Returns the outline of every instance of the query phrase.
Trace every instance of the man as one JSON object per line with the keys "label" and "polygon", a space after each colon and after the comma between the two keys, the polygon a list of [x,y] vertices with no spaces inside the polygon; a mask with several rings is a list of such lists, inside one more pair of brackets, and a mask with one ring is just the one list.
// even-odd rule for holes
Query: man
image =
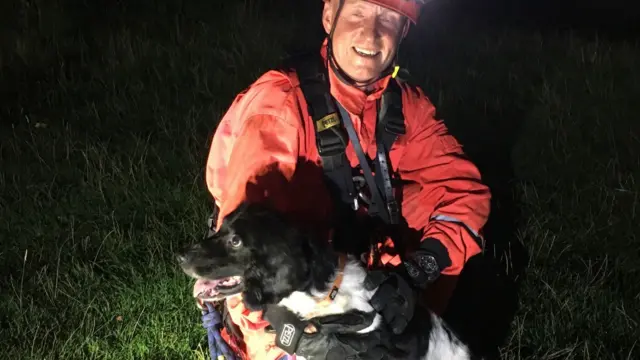
{"label": "man", "polygon": [[[412,24],[416,23],[423,0],[325,0],[321,21],[328,36],[317,55],[329,82],[328,88],[345,127],[350,124],[351,135],[357,134],[357,144],[352,137],[345,151],[350,167],[362,174],[370,168],[359,160],[365,154],[371,160],[376,159],[374,167],[381,174],[387,168],[394,179],[393,188],[371,184],[372,177],[355,177],[365,189],[357,188],[358,197],[350,199],[339,186],[330,186],[323,170],[328,158],[320,155],[317,141],[321,123],[309,113],[310,104],[301,87],[300,78],[295,70],[268,71],[236,98],[220,123],[213,138],[206,169],[207,185],[219,209],[216,225],[243,201],[264,201],[322,232],[334,230],[334,237],[340,237],[340,224],[335,222],[337,208],[342,209],[340,219],[349,218],[343,205],[352,200],[351,210],[359,220],[371,210],[363,199],[376,204],[377,217],[384,223],[398,224],[394,211],[401,211],[405,230],[399,232],[400,241],[385,233],[370,247],[375,255],[368,256],[371,267],[391,267],[405,270],[410,283],[421,292],[432,291],[446,278],[455,279],[468,259],[481,251],[481,230],[488,218],[490,195],[488,188],[482,184],[477,168],[465,158],[460,145],[448,132],[443,122],[434,120],[435,109],[420,89],[396,80],[396,51]],[[275,335],[264,331],[269,324],[260,312],[247,310],[239,297],[225,301],[229,316],[240,332],[232,341],[251,359],[279,359],[284,352],[275,345]],[[380,145],[376,127],[381,99],[387,90],[398,83],[404,124],[385,154],[377,155]],[[400,300],[386,297],[387,302],[374,306],[386,315],[385,319],[403,319],[390,324],[399,333],[411,316],[411,311],[394,316],[394,304],[411,302],[405,295]],[[445,299],[434,309],[441,313],[450,293],[451,288],[439,297]],[[394,293],[401,280],[395,279],[386,283]],[[381,175],[377,183],[391,184]],[[330,117],[327,127],[338,128]],[[349,249],[347,234],[341,245]],[[411,235],[417,238],[415,246],[409,244]],[[398,313],[407,310],[397,305]],[[353,190],[353,184],[341,184]],[[224,338],[232,340],[228,331]]]}

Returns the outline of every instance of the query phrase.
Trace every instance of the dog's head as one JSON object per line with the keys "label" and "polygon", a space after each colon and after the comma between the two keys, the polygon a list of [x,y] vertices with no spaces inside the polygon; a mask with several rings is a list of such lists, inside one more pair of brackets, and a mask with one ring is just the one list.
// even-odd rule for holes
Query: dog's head
{"label": "dog's head", "polygon": [[242,293],[245,304],[250,310],[261,310],[266,304],[275,304],[295,291],[304,291],[312,287],[323,290],[336,267],[336,258],[326,241],[316,239],[308,233],[297,227],[282,214],[258,204],[243,204],[225,218],[218,232],[214,235],[192,245],[177,256],[184,272],[197,280],[194,290],[194,295],[204,301],[214,301]]}

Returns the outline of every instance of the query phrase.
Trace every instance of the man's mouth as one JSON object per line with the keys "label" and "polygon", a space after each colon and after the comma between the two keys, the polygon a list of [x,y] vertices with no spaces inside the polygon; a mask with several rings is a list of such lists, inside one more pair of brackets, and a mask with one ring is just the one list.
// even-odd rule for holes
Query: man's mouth
{"label": "man's mouth", "polygon": [[198,279],[194,285],[193,296],[199,299],[207,302],[218,301],[230,296],[238,294],[244,290],[243,280],[241,276],[231,276],[213,280]]}
{"label": "man's mouth", "polygon": [[372,58],[376,56],[381,52],[376,50],[371,50],[358,47],[355,47],[354,45],[353,49],[355,52],[361,56],[366,57]]}

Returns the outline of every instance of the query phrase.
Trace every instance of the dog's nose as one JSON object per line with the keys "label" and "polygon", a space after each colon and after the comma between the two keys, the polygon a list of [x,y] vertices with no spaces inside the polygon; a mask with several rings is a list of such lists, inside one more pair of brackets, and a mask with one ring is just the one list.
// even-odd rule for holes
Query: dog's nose
{"label": "dog's nose", "polygon": [[187,260],[186,256],[182,254],[177,254],[176,257],[178,263],[180,264],[184,264]]}

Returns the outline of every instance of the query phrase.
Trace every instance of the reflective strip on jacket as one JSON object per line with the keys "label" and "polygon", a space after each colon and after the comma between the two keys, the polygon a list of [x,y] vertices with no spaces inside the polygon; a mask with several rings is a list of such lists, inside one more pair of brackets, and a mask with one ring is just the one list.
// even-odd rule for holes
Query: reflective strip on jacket
{"label": "reflective strip on jacket", "polygon": [[[206,167],[206,180],[208,188],[220,209],[218,223],[243,201],[261,201],[267,199],[274,206],[319,229],[327,229],[330,218],[332,201],[323,179],[320,159],[316,146],[314,128],[295,74],[272,70],[264,74],[247,89],[238,95],[222,119],[213,137]],[[396,140],[390,151],[391,166],[407,184],[400,191],[402,213],[410,227],[421,232],[423,238],[435,238],[442,242],[449,254],[451,265],[442,272],[446,275],[458,275],[467,260],[482,251],[477,238],[489,215],[490,191],[482,182],[478,168],[465,158],[461,146],[453,136],[449,135],[443,122],[435,119],[435,108],[419,88],[402,83],[403,110],[407,132]],[[389,76],[376,83],[376,90],[368,94],[342,83],[330,69],[331,93],[349,113],[359,137],[364,151],[373,159],[376,155],[375,125],[377,120],[376,104],[389,81],[396,81]],[[248,357],[255,359],[276,359],[284,353],[274,345],[274,335],[262,331],[269,324],[261,319],[261,312],[249,312],[238,297],[226,300],[230,315],[242,331]],[[389,238],[381,247],[383,264],[399,265],[400,261]],[[350,144],[346,151],[352,167],[358,166],[358,159]],[[326,59],[326,40],[321,49],[322,56]]]}

